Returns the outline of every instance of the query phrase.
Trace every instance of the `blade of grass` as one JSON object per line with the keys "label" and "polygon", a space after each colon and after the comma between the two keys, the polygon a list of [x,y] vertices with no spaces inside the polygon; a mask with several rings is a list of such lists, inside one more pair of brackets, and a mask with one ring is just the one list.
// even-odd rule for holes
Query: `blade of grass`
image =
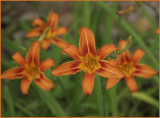
{"label": "blade of grass", "polygon": [[102,96],[101,80],[99,79],[101,79],[97,74],[95,77],[95,87],[94,85],[95,97],[96,101],[99,114],[100,117],[104,116],[103,115],[103,110],[102,107],[103,109],[102,105],[103,107],[102,101],[103,97],[102,99],[103,94]]}
{"label": "blade of grass", "polygon": [[111,102],[111,105],[112,117],[116,117],[119,116],[118,107],[117,95],[116,97],[117,93],[116,92],[117,86],[112,87],[109,91],[110,98]]}
{"label": "blade of grass", "polygon": [[73,12],[74,24],[75,38],[78,39],[79,32],[78,34],[79,27],[78,20],[79,19],[78,14],[78,2],[77,1],[73,1]]}
{"label": "blade of grass", "polygon": [[12,117],[15,116],[15,111],[14,108],[15,110],[13,103],[13,99],[12,99],[10,91],[8,86],[6,85],[4,86],[5,100],[6,102],[9,115],[10,116]]}
{"label": "blade of grass", "polygon": [[30,111],[23,106],[18,103],[15,103],[15,107],[17,107],[20,111],[24,113],[28,116],[30,117],[34,117],[35,115]]}
{"label": "blade of grass", "polygon": [[81,88],[82,84],[82,79],[83,73],[82,72],[78,73],[73,77],[77,79],[74,81],[75,83],[74,89],[75,87],[74,92],[72,96],[74,97],[72,97],[73,99],[71,101],[71,108],[72,114],[71,115],[75,117],[78,116],[78,110],[79,112],[78,107],[80,103],[80,102],[84,97],[85,96]]}
{"label": "blade of grass", "polygon": [[159,108],[159,103],[156,99],[149,95],[143,92],[136,92],[132,94],[133,96],[134,97],[148,103],[158,108]]}
{"label": "blade of grass", "polygon": [[92,22],[91,29],[93,32],[96,38],[96,32],[98,28],[100,19],[101,17],[101,9],[99,9],[95,4],[94,6],[93,9],[94,7],[93,11],[91,19],[92,19],[91,24]]}
{"label": "blade of grass", "polygon": [[83,3],[82,1],[83,7],[83,12],[82,10],[83,14],[83,23],[82,23],[84,27],[86,27],[90,28],[90,1],[84,1]]}
{"label": "blade of grass", "polygon": [[9,50],[11,51],[11,50],[15,52],[17,51],[21,53],[21,54],[25,53],[20,49],[20,46],[18,46],[14,43],[12,43],[14,42],[10,40],[2,34],[2,38],[1,43],[4,45],[2,46]]}
{"label": "blade of grass", "polygon": [[46,91],[43,90],[37,87],[36,87],[41,99],[42,99],[50,110],[52,114],[58,117],[65,117],[66,115],[65,111],[64,110],[58,102],[54,96],[54,94],[53,96],[50,92]]}
{"label": "blade of grass", "polygon": [[[109,16],[105,17],[105,22],[106,20],[105,24],[105,28],[104,31],[103,35],[104,33],[103,37],[102,44],[108,44],[113,43],[112,38],[111,40],[112,27],[115,15],[116,14],[111,14],[110,12]],[[115,11],[117,7],[117,4],[114,4],[113,7],[114,12]]]}

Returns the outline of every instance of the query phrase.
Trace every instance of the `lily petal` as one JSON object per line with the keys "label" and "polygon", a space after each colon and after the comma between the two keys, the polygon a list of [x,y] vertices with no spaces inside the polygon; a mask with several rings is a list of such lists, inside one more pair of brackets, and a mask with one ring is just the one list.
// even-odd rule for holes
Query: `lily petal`
{"label": "lily petal", "polygon": [[37,65],[38,67],[39,63],[40,49],[40,42],[38,41],[34,41],[31,46],[28,52],[27,57],[27,61],[29,64],[33,63]]}
{"label": "lily petal", "polygon": [[137,49],[134,53],[131,59],[131,60],[133,63],[137,63],[141,60],[145,53],[143,50],[139,49]]}
{"label": "lily petal", "polygon": [[23,66],[24,66],[25,63],[26,65],[26,61],[22,55],[18,52],[16,52],[13,56],[12,54],[12,58],[16,61],[18,65]]}
{"label": "lily petal", "polygon": [[23,73],[23,68],[19,67],[15,68],[9,69],[2,73],[1,78],[12,79],[22,78],[23,76],[22,71]]}
{"label": "lily petal", "polygon": [[39,18],[38,18],[34,19],[34,21],[32,23],[33,26],[39,25],[37,26],[45,27],[45,24],[43,20]]}
{"label": "lily petal", "polygon": [[[129,50],[127,50],[122,53],[123,54],[118,55],[118,60],[121,62],[119,63],[123,63],[125,61],[130,62],[130,55]],[[126,40],[120,40],[119,45],[119,49],[121,49],[125,46],[126,42]]]}
{"label": "lily petal", "polygon": [[138,65],[135,65],[136,70],[133,74],[137,76],[147,78],[151,78],[157,74],[159,72],[156,71],[152,68],[146,65],[140,64],[136,64]]}
{"label": "lily petal", "polygon": [[106,78],[122,78],[124,75],[117,67],[113,66],[108,62],[104,60],[103,60],[99,61],[99,62],[101,66],[100,69],[96,70],[96,73],[100,75],[101,76],[105,77]]}
{"label": "lily petal", "polygon": [[119,43],[119,49],[121,49],[125,46],[126,42],[126,40],[120,40]]}
{"label": "lily petal", "polygon": [[73,59],[77,60],[81,59],[79,57],[80,53],[78,48],[76,46],[72,45],[68,46],[68,47],[63,49],[63,52],[66,53],[72,57]]}
{"label": "lily petal", "polygon": [[105,45],[97,51],[97,56],[100,56],[100,59],[104,59],[106,57],[112,52],[117,49],[115,45],[113,44],[107,44],[109,45]]}
{"label": "lily petal", "polygon": [[129,50],[127,50],[122,53],[123,54],[118,55],[118,59],[120,63],[123,63],[125,61],[130,62],[130,55]]}
{"label": "lily petal", "polygon": [[53,33],[53,37],[61,35],[67,33],[67,28],[65,27],[60,27],[56,29],[55,29]]}
{"label": "lily petal", "polygon": [[45,50],[49,48],[47,47],[49,47],[51,42],[49,40],[45,39],[45,41],[44,39],[41,45],[41,48]]}
{"label": "lily petal", "polygon": [[91,95],[94,87],[94,79],[95,73],[90,74],[87,72],[86,71],[83,79],[82,86],[83,90],[86,95]]}
{"label": "lily petal", "polygon": [[60,65],[54,69],[53,68],[52,74],[56,76],[68,75],[69,74],[74,74],[82,70],[80,69],[79,68],[79,64],[82,62],[78,61],[71,61]]}
{"label": "lily petal", "polygon": [[47,26],[50,26],[52,31],[53,31],[58,23],[58,18],[59,20],[58,14],[53,12],[50,12],[49,17],[48,15],[48,19]]}
{"label": "lily petal", "polygon": [[51,67],[55,65],[54,60],[52,59],[48,59],[44,60],[44,61],[40,63],[40,69],[42,72]]}
{"label": "lily petal", "polygon": [[126,83],[132,93],[137,91],[138,89],[137,84],[135,80],[133,75],[130,77],[125,77]]}
{"label": "lily petal", "polygon": [[80,37],[79,46],[80,52],[84,57],[89,53],[95,55],[96,55],[96,51],[95,40],[93,32],[89,29],[87,28],[82,28],[84,27],[80,28],[79,33],[80,31]]}
{"label": "lily petal", "polygon": [[55,86],[52,81],[46,78],[44,74],[41,74],[41,78],[35,79],[34,82],[41,88],[48,91],[50,90]]}
{"label": "lily petal", "polygon": [[33,80],[27,79],[29,78],[24,78],[21,82],[21,90],[23,94],[28,95],[28,90],[30,85],[32,81]]}
{"label": "lily petal", "polygon": [[70,44],[66,42],[59,38],[55,39],[51,39],[50,41],[57,46],[63,49],[64,48],[68,47]]}
{"label": "lily petal", "polygon": [[118,83],[121,79],[122,78],[111,78],[113,79],[108,79],[106,83],[106,89],[108,90],[109,89]]}
{"label": "lily petal", "polygon": [[112,65],[114,66],[118,66],[119,64],[117,60],[110,59],[106,60]]}
{"label": "lily petal", "polygon": [[38,28],[34,28],[29,32],[26,34],[26,37],[29,38],[40,36],[41,36],[42,32],[43,34],[43,29],[39,27]]}

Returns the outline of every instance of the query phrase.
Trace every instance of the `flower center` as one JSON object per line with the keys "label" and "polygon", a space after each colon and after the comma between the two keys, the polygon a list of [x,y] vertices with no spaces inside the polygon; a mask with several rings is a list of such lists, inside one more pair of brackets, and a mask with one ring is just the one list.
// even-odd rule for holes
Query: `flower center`
{"label": "flower center", "polygon": [[24,76],[28,77],[28,79],[40,78],[40,70],[36,65],[32,63],[33,64],[28,65],[27,63],[25,66],[25,68],[23,72]]}
{"label": "flower center", "polygon": [[53,38],[53,33],[51,29],[52,28],[50,28],[46,37],[46,39],[51,40],[49,39]]}
{"label": "flower center", "polygon": [[131,64],[133,63],[131,63],[126,62],[122,64],[121,68],[123,72],[125,75],[125,76],[129,76],[135,71],[135,67]]}
{"label": "flower center", "polygon": [[91,54],[89,54],[85,57],[81,57],[82,63],[80,64],[80,68],[87,71],[89,72],[87,73],[91,73],[100,68],[100,65],[98,61],[100,59],[97,57],[95,57]]}

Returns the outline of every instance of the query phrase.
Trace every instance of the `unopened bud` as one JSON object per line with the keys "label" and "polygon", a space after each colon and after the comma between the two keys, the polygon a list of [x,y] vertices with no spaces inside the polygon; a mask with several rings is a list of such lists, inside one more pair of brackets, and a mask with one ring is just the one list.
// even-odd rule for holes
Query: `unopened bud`
{"label": "unopened bud", "polygon": [[117,52],[118,55],[129,49],[130,46],[132,42],[132,38],[133,37],[129,36],[126,43],[122,49],[118,49]]}

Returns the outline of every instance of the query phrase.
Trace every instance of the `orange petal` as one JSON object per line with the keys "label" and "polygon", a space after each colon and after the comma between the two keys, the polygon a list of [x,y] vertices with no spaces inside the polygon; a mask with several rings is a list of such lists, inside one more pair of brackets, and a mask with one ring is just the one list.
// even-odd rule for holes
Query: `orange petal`
{"label": "orange petal", "polygon": [[65,27],[60,27],[56,29],[55,29],[53,33],[53,37],[67,33],[67,28]]}
{"label": "orange petal", "polygon": [[99,61],[99,62],[101,66],[100,69],[96,70],[96,73],[106,78],[122,78],[124,75],[117,67],[113,66],[108,62],[104,60],[103,60]]}
{"label": "orange petal", "polygon": [[47,26],[50,26],[52,31],[53,31],[58,23],[58,18],[59,20],[58,14],[53,12],[50,12],[49,17],[48,15],[48,19]]}
{"label": "orange petal", "polygon": [[45,41],[44,39],[41,45],[41,48],[45,50],[49,48],[47,47],[49,47],[51,42],[49,40],[45,39]]}
{"label": "orange petal", "polygon": [[55,39],[51,39],[50,41],[54,44],[60,48],[63,48],[61,49],[68,47],[70,44],[66,42],[59,38]]}
{"label": "orange petal", "polygon": [[113,79],[108,79],[106,83],[106,88],[107,90],[114,86],[116,84],[122,79],[120,78],[111,78]]}
{"label": "orange petal", "polygon": [[130,55],[129,50],[127,50],[122,53],[123,54],[118,55],[118,61],[121,63],[126,62],[124,61],[130,62]]}
{"label": "orange petal", "polygon": [[133,75],[130,77],[125,77],[126,83],[132,93],[137,91],[138,89],[137,84],[135,80]]}
{"label": "orange petal", "polygon": [[26,61],[22,55],[18,52],[16,52],[13,56],[12,54],[12,58],[16,61],[18,65],[22,66],[27,63],[26,62]]}
{"label": "orange petal", "polygon": [[31,46],[28,52],[27,57],[27,61],[29,64],[33,63],[37,65],[38,67],[39,63],[40,49],[40,42],[38,41],[34,41]]}
{"label": "orange petal", "polygon": [[41,78],[35,79],[35,81],[34,82],[41,88],[48,91],[51,90],[54,86],[53,82],[50,80],[46,78],[44,74],[41,74]]}
{"label": "orange petal", "polygon": [[78,66],[80,66],[78,65],[82,62],[78,61],[71,61],[60,65],[54,69],[53,68],[52,74],[56,76],[68,75],[69,74],[74,74],[80,71],[81,71]]}
{"label": "orange petal", "polygon": [[86,71],[83,79],[82,86],[83,90],[86,95],[91,95],[94,87],[94,79],[95,73],[90,74],[87,72]]}
{"label": "orange petal", "polygon": [[31,83],[33,81],[27,78],[24,78],[21,83],[21,90],[23,94],[28,95],[28,90]]}
{"label": "orange petal", "polygon": [[157,74],[159,72],[156,71],[152,68],[146,65],[140,64],[136,64],[138,65],[135,65],[136,70],[133,74],[137,76],[147,78],[151,78]]}
{"label": "orange petal", "polygon": [[31,30],[31,31],[26,34],[26,37],[29,38],[41,36],[42,32],[43,34],[43,29],[38,27],[39,28],[35,28]]}
{"label": "orange petal", "polygon": [[44,60],[44,61],[40,63],[40,69],[42,72],[51,67],[55,65],[54,60],[52,59],[48,59]]}
{"label": "orange petal", "polygon": [[119,43],[119,49],[121,49],[125,46],[126,42],[126,40],[120,40]]}
{"label": "orange petal", "polygon": [[22,72],[23,72],[23,68],[18,67],[16,68],[9,69],[2,73],[1,78],[12,79],[22,78],[23,77]]}
{"label": "orange petal", "polygon": [[117,60],[109,59],[106,60],[110,63],[110,64],[114,66],[118,66],[119,64]]}
{"label": "orange petal", "polygon": [[115,45],[111,44],[107,44],[109,45],[105,45],[97,51],[97,56],[100,56],[100,59],[104,59],[106,57],[112,52],[117,49]]}
{"label": "orange petal", "polygon": [[39,25],[37,26],[45,27],[45,24],[43,20],[39,18],[38,18],[34,19],[34,21],[32,23],[33,26]]}
{"label": "orange petal", "polygon": [[160,30],[159,27],[156,31],[156,34],[159,34]]}
{"label": "orange petal", "polygon": [[95,40],[93,32],[89,29],[87,28],[82,28],[84,27],[80,28],[79,33],[80,31],[80,38],[79,45],[80,53],[84,56],[85,56],[89,53],[95,55],[96,55],[96,51]]}
{"label": "orange petal", "polygon": [[63,49],[63,52],[66,53],[72,57],[73,59],[77,60],[81,59],[79,57],[80,53],[78,48],[76,46],[72,45],[68,46],[68,47]]}
{"label": "orange petal", "polygon": [[134,63],[138,63],[144,55],[145,53],[143,50],[139,49],[137,49],[134,53],[131,59],[132,62]]}

